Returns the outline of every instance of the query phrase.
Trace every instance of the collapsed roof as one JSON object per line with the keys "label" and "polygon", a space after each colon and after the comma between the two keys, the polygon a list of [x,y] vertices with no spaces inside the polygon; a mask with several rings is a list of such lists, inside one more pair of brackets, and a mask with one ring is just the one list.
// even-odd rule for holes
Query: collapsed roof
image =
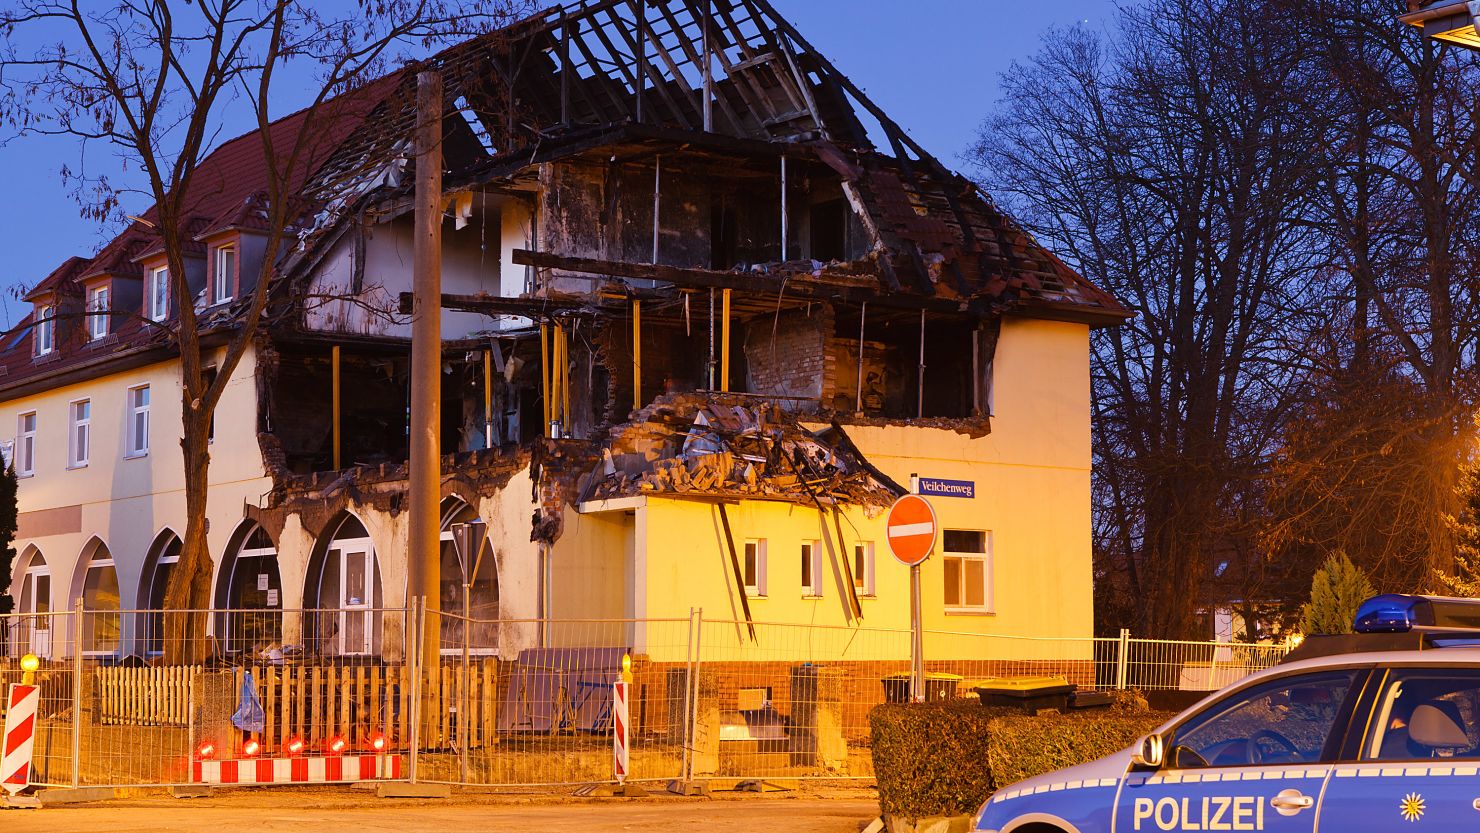
{"label": "collapsed roof", "polygon": [[[444,187],[452,192],[528,176],[538,163],[587,156],[594,160],[641,159],[664,150],[705,152],[736,168],[776,169],[783,158],[823,164],[842,180],[850,205],[874,242],[864,269],[878,285],[874,296],[924,296],[982,316],[1012,308],[1098,324],[1115,324],[1130,314],[1120,303],[1047,252],[970,181],[948,169],[913,140],[763,0],[599,0],[550,9],[512,26],[448,49],[427,62],[444,76],[446,104],[454,114],[446,123]],[[401,89],[337,153],[327,172],[375,156],[404,156],[415,120],[412,73],[406,73]],[[354,197],[389,214],[410,211],[411,176],[365,182]],[[859,264],[741,264],[758,288],[771,289],[767,276],[820,277],[829,270],[854,275]],[[632,273],[632,262],[558,262],[563,252],[547,252],[537,265],[623,278],[649,279],[656,276]],[[323,201],[350,205],[349,194],[330,190]],[[685,276],[669,274],[655,278],[683,286]]]}
{"label": "collapsed roof", "polygon": [[[619,255],[593,260],[555,247],[513,253],[513,263],[605,278],[593,293],[662,294],[676,288],[735,288],[740,314],[818,301],[867,306],[871,322],[877,310],[933,310],[986,318],[1009,310],[1106,326],[1129,316],[1126,308],[1046,251],[971,182],[948,169],[915,142],[764,0],[589,0],[536,14],[512,26],[463,43],[325,104],[339,114],[313,143],[312,164],[292,181],[313,215],[296,217],[299,245],[279,259],[270,326],[299,327],[303,303],[295,292],[329,246],[353,229],[410,210],[415,69],[441,71],[446,95],[444,186],[449,191],[537,189],[543,162],[646,160],[657,152],[704,154],[720,169],[785,179],[786,160],[831,173],[840,182],[852,220],[867,230],[867,253],[842,262],[780,259],[680,265]],[[184,204],[187,240],[227,227],[250,228],[257,222],[268,164],[257,132],[227,142],[202,161]],[[91,365],[135,348],[169,349],[167,331],[120,317],[104,352],[89,344],[34,361],[27,318],[0,351],[0,393],[68,366]],[[40,283],[29,297],[79,290],[78,282],[101,272],[141,279],[137,258],[158,246],[159,232],[146,222],[134,222],[92,258],[73,259]],[[502,299],[508,315],[528,314],[559,294],[547,284],[524,299]],[[304,112],[273,122],[274,147],[303,129]],[[202,326],[228,328],[245,303],[213,308]]]}
{"label": "collapsed roof", "polygon": [[641,495],[702,496],[783,500],[819,505],[843,503],[884,508],[906,491],[867,461],[837,424],[819,431],[806,430],[795,416],[773,403],[736,395],[712,394],[664,395],[623,425],[612,428],[600,463],[587,476],[581,495],[581,502]]}

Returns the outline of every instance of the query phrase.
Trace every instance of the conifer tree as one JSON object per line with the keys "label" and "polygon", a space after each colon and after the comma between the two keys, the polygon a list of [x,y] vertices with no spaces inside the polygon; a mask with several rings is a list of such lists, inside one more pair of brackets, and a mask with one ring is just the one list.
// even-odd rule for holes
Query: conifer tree
{"label": "conifer tree", "polygon": [[3,474],[0,474],[0,615],[7,614],[13,610],[14,600],[4,590],[10,586],[15,557],[14,542],[18,519],[18,480],[13,462],[4,468]]}
{"label": "conifer tree", "polygon": [[1457,485],[1459,511],[1458,516],[1449,519],[1455,538],[1454,572],[1438,572],[1435,577],[1442,592],[1451,595],[1471,597],[1480,597],[1480,461],[1470,460],[1462,467],[1460,479]]}
{"label": "conifer tree", "polygon": [[1338,634],[1351,633],[1356,612],[1363,601],[1375,595],[1375,591],[1365,572],[1354,564],[1345,553],[1339,551],[1330,555],[1313,577],[1310,601],[1302,607],[1302,630],[1307,634]]}

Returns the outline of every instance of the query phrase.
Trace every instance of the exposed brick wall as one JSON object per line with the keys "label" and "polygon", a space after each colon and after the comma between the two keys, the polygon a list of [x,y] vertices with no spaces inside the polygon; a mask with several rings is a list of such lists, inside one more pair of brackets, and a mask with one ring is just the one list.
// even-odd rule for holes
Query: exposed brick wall
{"label": "exposed brick wall", "polygon": [[837,354],[828,347],[834,333],[834,317],[831,305],[815,304],[807,308],[754,317],[746,322],[744,350],[747,363],[747,391],[753,393],[814,399],[829,404],[837,386]]}

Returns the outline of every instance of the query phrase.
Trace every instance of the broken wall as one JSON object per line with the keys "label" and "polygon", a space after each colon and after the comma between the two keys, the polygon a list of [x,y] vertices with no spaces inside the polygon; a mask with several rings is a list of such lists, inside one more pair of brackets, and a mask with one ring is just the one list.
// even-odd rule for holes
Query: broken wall
{"label": "broken wall", "polygon": [[[398,314],[399,294],[413,290],[414,224],[410,213],[390,221],[365,226],[362,253],[357,230],[351,227],[312,271],[306,285],[303,320],[308,329],[351,334],[410,338],[410,317]],[[516,197],[473,195],[474,214],[463,229],[456,229],[454,220],[445,220],[442,231],[442,293],[500,295],[508,282],[522,291],[524,267],[509,264],[509,278],[505,279],[503,252],[529,246],[523,234],[529,224],[518,219],[529,212]],[[494,329],[486,315],[444,309],[441,314],[442,338],[459,339]],[[505,207],[513,216],[508,224],[501,219]],[[356,259],[362,256],[363,262],[357,275]]]}
{"label": "broken wall", "polygon": [[747,368],[746,389],[750,393],[810,400],[814,403],[830,403],[836,387],[836,353],[828,348],[834,330],[833,313],[831,305],[815,304],[807,307],[754,317],[744,323],[744,350]]}
{"label": "broken wall", "polygon": [[[568,256],[645,263],[653,262],[653,222],[655,171],[661,166],[658,220],[658,263],[683,267],[707,267],[710,263],[709,217],[711,197],[705,180],[672,168],[673,162],[654,164],[650,159],[632,163],[596,164],[579,158],[540,165],[541,202],[540,219],[541,250]],[[593,278],[563,277],[553,287],[560,291],[583,292],[593,288]]]}

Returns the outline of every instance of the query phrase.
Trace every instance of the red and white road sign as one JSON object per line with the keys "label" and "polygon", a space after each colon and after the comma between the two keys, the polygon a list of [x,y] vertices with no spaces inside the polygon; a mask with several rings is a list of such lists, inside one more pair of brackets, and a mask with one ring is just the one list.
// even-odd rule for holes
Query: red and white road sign
{"label": "red and white road sign", "polygon": [[620,784],[624,782],[628,774],[629,764],[629,707],[628,694],[629,684],[621,679],[613,683],[613,743],[615,780]]}
{"label": "red and white road sign", "polygon": [[900,497],[890,508],[886,525],[888,543],[895,559],[909,566],[916,566],[924,562],[934,548],[937,531],[937,523],[933,507],[925,498],[911,494]]}
{"label": "red and white road sign", "polygon": [[0,786],[13,795],[29,786],[31,778],[31,763],[35,732],[36,714],[39,701],[39,687],[32,685],[12,684],[9,694],[4,733],[3,752],[0,756]]}

